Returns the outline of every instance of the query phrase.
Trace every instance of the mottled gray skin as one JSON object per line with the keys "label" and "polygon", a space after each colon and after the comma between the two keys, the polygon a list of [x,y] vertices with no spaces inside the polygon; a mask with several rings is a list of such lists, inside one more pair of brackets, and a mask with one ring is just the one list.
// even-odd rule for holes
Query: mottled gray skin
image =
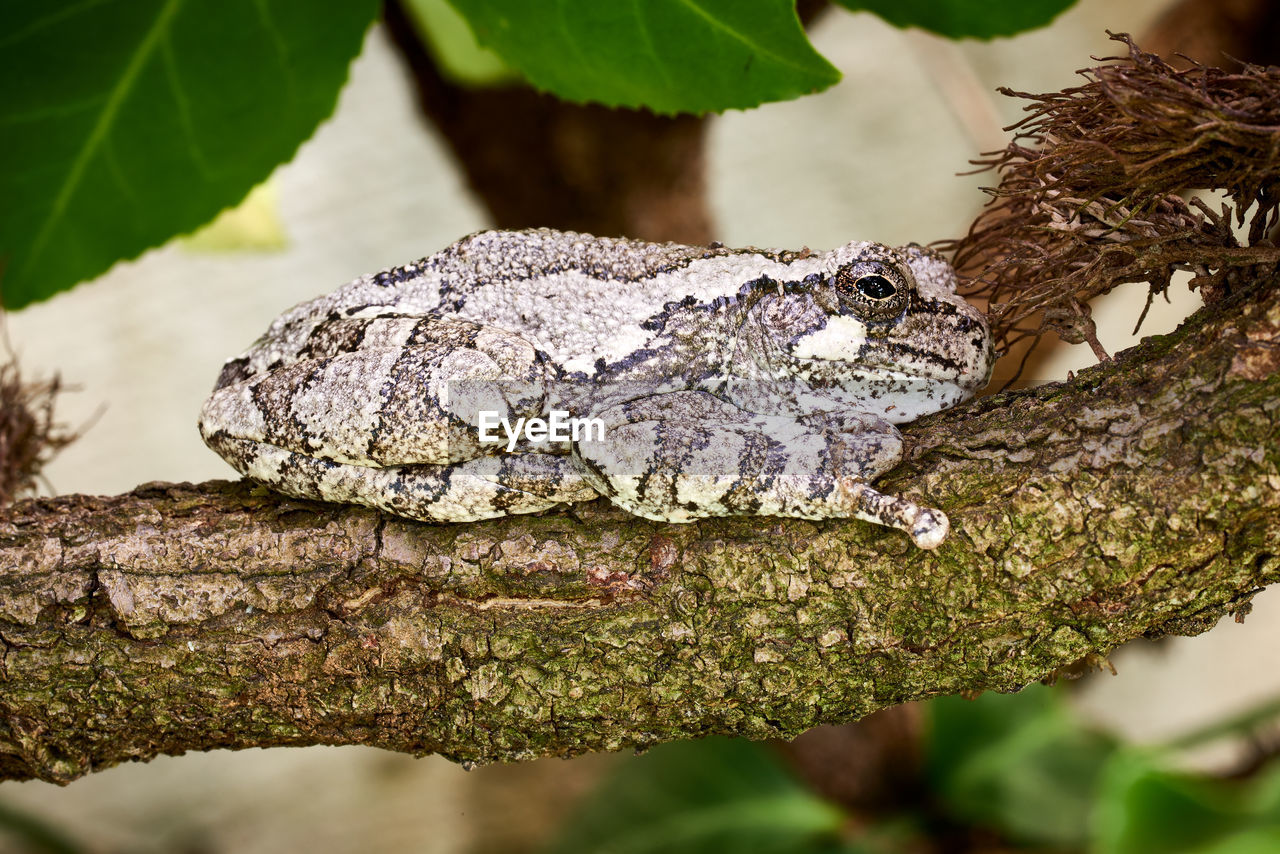
{"label": "mottled gray skin", "polygon": [[[995,355],[982,314],[956,295],[954,272],[927,249],[856,242],[826,253],[680,246],[538,230],[478,233],[414,264],[363,277],[281,315],[245,354],[227,363],[200,417],[204,440],[242,473],[291,496],[364,504],[416,519],[451,522],[530,512],[604,495],[632,513],[669,522],[733,514],[860,518],[905,530],[922,548],[940,545],[949,527],[942,512],[878,493],[867,484],[901,460],[901,439],[894,425],[963,401],[986,384]],[[558,410],[601,420],[604,438],[554,441],[524,438],[507,454],[504,441],[482,442],[478,420],[485,409],[513,422]]]}

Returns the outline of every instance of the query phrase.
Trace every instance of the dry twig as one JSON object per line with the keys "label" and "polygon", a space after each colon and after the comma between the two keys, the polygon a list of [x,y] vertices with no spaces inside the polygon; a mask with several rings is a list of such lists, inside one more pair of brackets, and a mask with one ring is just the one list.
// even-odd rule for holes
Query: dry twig
{"label": "dry twig", "polygon": [[0,507],[7,506],[16,498],[34,494],[42,469],[58,451],[76,438],[76,434],[54,420],[55,401],[62,388],[59,376],[35,382],[25,381],[21,376],[16,358],[10,354],[9,360],[0,365]]}
{"label": "dry twig", "polygon": [[[1072,343],[1088,342],[1100,353],[1087,302],[1125,282],[1148,281],[1151,298],[1165,291],[1175,270],[1189,270],[1207,302],[1216,301],[1245,283],[1273,275],[1280,264],[1280,250],[1271,242],[1280,214],[1280,67],[1245,66],[1238,74],[1198,64],[1181,72],[1157,56],[1140,50],[1126,34],[1111,36],[1129,47],[1129,56],[1106,58],[1110,64],[1080,71],[1087,83],[1055,93],[1034,95],[1001,88],[1004,94],[1029,99],[1028,116],[1008,129],[1018,132],[1005,150],[974,163],[1001,173],[1001,185],[987,191],[994,197],[963,239],[942,244],[969,282],[970,293],[987,297],[997,338],[1006,347],[1050,329]],[[1214,190],[1227,198],[1218,210],[1188,193]],[[1232,222],[1243,229],[1243,239],[1234,232]]]}

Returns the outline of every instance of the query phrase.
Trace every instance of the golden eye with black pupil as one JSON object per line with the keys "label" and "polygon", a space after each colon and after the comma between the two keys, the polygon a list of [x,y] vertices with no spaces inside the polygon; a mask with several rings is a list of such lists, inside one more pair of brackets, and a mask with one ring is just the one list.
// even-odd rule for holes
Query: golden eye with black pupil
{"label": "golden eye with black pupil", "polygon": [[903,273],[886,264],[873,261],[863,261],[848,265],[839,270],[834,278],[835,291],[839,300],[841,312],[850,314],[865,322],[881,322],[897,319],[906,307],[908,301],[910,282]]}

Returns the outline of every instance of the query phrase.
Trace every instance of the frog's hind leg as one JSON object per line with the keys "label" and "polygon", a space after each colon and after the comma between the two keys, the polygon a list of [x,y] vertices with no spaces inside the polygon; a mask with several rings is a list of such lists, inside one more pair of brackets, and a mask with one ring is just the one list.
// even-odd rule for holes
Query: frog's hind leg
{"label": "frog's hind leg", "polygon": [[222,436],[216,449],[243,474],[285,494],[299,498],[365,505],[409,518],[435,522],[465,522],[507,515],[539,512],[562,504],[590,500],[599,496],[583,476],[578,463],[569,455],[523,454],[481,457],[447,465],[418,464],[382,467],[371,467],[334,462],[298,454],[276,446]]}
{"label": "frog's hind leg", "polygon": [[545,356],[525,340],[489,325],[430,317],[379,317],[335,320],[315,327],[305,350],[253,373],[247,357],[229,363],[200,415],[200,428],[206,442],[217,451],[215,437],[222,434],[336,462],[359,466],[444,465],[486,455],[490,450],[478,437],[479,416],[486,412],[511,423],[540,414],[545,391]]}
{"label": "frog's hind leg", "polygon": [[602,412],[604,439],[574,445],[597,490],[628,511],[652,519],[679,522],[724,515],[773,515],[813,519],[853,517],[902,530],[921,548],[935,548],[943,542],[950,526],[943,512],[877,491],[867,484],[901,460],[901,436],[893,425],[878,416],[855,412],[799,416],[764,416],[745,412],[704,392],[681,391],[635,400]]}

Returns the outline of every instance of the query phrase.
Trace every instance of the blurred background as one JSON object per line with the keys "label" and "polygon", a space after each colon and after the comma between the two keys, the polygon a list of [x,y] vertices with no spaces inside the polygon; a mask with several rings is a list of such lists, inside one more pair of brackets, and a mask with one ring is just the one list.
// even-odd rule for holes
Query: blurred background
{"label": "blurred background", "polygon": [[[194,238],[176,240],[87,284],[7,317],[9,339],[28,376],[59,374],[71,390],[58,401],[59,417],[84,433],[45,470],[50,487],[60,493],[119,493],[148,480],[178,481],[233,477],[233,472],[199,441],[195,417],[223,361],[253,341],[280,311],[364,273],[419,258],[492,223],[469,192],[449,150],[421,117],[408,75],[382,24],[371,30],[332,119],[237,210]],[[706,166],[714,238],[730,245],[827,248],[853,239],[928,242],[962,235],[986,198],[979,189],[992,175],[957,176],[978,153],[1004,146],[1002,127],[1020,117],[1021,102],[996,94],[996,86],[1043,93],[1075,84],[1075,70],[1123,50],[1104,30],[1133,33],[1142,46],[1170,5],[1164,0],[1083,0],[1046,28],[1006,40],[952,42],[917,31],[898,31],[870,14],[830,10],[810,27],[814,43],[844,74],[843,82],[821,94],[711,119]],[[62,788],[39,782],[0,784],[0,810],[35,817],[87,850],[144,852],[393,851],[453,852],[534,850],[604,772],[630,757],[595,756],[466,771],[438,757],[418,760],[372,749],[352,747],[208,752],[107,769]],[[1110,660],[1119,675],[1096,671],[1073,685],[1069,701],[1085,718],[1138,743],[1164,741],[1280,695],[1280,674],[1269,666],[1280,639],[1280,598],[1267,591],[1245,624],[1226,622],[1204,636],[1129,646]],[[1140,283],[1093,306],[1102,343],[1113,353],[1126,347],[1146,290]],[[1175,286],[1169,303],[1157,301],[1142,333],[1166,333],[1198,305],[1196,295]],[[1095,361],[1087,346],[1057,347],[1026,380],[1050,381]],[[1230,741],[1184,755],[1196,767],[1231,769],[1250,747]]]}

